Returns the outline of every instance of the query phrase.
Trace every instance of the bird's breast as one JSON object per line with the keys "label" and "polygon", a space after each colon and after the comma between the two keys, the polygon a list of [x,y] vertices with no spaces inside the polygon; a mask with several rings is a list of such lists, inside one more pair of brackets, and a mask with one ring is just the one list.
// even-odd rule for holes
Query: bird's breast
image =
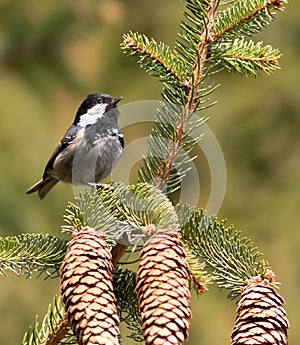
{"label": "bird's breast", "polygon": [[[104,135],[101,133],[90,133],[88,134],[81,131],[72,144],[64,150],[63,156],[56,160],[54,166],[55,173],[59,179],[65,182],[76,184],[96,183],[108,176],[120,158],[123,152],[123,148],[118,136],[114,133]],[[86,139],[88,135],[89,140]]]}

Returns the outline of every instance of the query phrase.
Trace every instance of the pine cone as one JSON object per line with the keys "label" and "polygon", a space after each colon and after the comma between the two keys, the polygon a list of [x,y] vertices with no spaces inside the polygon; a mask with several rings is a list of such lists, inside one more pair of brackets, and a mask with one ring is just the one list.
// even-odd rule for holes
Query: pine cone
{"label": "pine cone", "polygon": [[284,345],[288,344],[287,333],[287,328],[289,328],[289,323],[287,319],[286,313],[283,307],[284,300],[269,284],[267,280],[263,281],[250,283],[244,290],[238,304],[236,322],[231,337],[231,345],[240,345],[251,344],[255,345],[262,344],[267,345],[265,344],[273,345],[277,344]]}
{"label": "pine cone", "polygon": [[119,332],[118,325],[119,321],[115,304],[115,298],[112,283],[112,274],[113,266],[111,262],[112,258],[106,243],[100,234],[88,227],[74,233],[73,238],[69,244],[64,260],[61,267],[61,292],[65,306],[69,321],[80,345],[90,345],[94,344],[113,345],[119,344],[118,337]]}
{"label": "pine cone", "polygon": [[178,235],[170,230],[153,235],[145,244],[140,254],[140,262],[137,274],[137,284],[136,288],[139,308],[141,315],[143,331],[146,344],[156,345],[160,344],[169,345],[178,345],[183,343],[188,338],[189,320],[191,316],[188,266],[186,260],[186,254],[182,242],[178,239]]}

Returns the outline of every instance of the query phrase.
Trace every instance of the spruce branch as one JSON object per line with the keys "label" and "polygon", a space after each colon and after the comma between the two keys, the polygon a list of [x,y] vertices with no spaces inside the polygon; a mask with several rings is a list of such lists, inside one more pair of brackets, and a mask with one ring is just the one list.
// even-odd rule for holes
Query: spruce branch
{"label": "spruce branch", "polygon": [[149,39],[146,35],[131,32],[123,36],[123,42],[121,46],[124,51],[126,50],[127,55],[133,57],[141,67],[145,69],[148,74],[154,76],[159,77],[161,81],[172,84],[172,83],[183,84],[186,78],[186,69],[183,61],[178,59],[178,58],[167,45],[161,42],[157,43],[153,38]]}
{"label": "spruce branch", "polygon": [[[180,119],[175,125],[175,129],[174,140],[170,142],[166,153],[156,173],[155,182],[156,188],[161,188],[163,184],[167,181],[174,167],[174,163],[176,156],[180,150],[186,134],[188,131],[188,126],[191,115],[197,111],[201,99],[200,86],[206,75],[205,70],[205,64],[208,52],[208,47],[211,39],[210,36],[213,23],[214,14],[219,1],[213,0],[209,2],[205,2],[205,5],[197,1],[187,1],[187,8],[194,14],[194,22],[202,22],[202,27],[200,33],[194,33],[194,30],[189,30],[190,27],[186,25],[182,27],[186,31],[181,37],[191,38],[191,36],[196,38],[200,35],[200,39],[197,45],[197,51],[194,52],[193,61],[194,59],[191,76],[185,85],[185,94],[183,108],[180,115]],[[168,102],[171,100],[166,96],[164,100]],[[188,16],[192,19],[192,14]]]}
{"label": "spruce branch", "polygon": [[205,64],[207,57],[208,53],[209,45],[211,41],[212,28],[214,23],[214,17],[219,1],[217,0],[212,0],[206,3],[208,4],[206,10],[207,15],[204,21],[203,26],[200,32],[200,39],[197,46],[197,53],[194,58],[195,59],[193,69],[193,73],[189,81],[189,90],[187,93],[186,108],[190,113],[196,110],[195,105],[197,105],[200,98],[199,89],[201,82],[205,76]]}
{"label": "spruce branch", "polygon": [[171,193],[180,187],[180,183],[186,172],[186,165],[196,157],[190,157],[190,153],[193,147],[201,138],[195,138],[192,140],[188,137],[194,128],[202,124],[206,118],[198,118],[197,113],[191,114],[189,121],[189,127],[184,134],[181,128],[183,108],[170,103],[164,102],[157,111],[157,118],[152,131],[148,144],[148,150],[147,157],[144,158],[142,166],[138,173],[139,181],[152,183],[166,193]]}
{"label": "spruce branch", "polygon": [[153,186],[146,183],[139,183],[135,185],[131,185],[127,186],[121,183],[114,183],[109,187],[116,201],[113,203],[109,202],[110,199],[108,195],[107,190],[100,187],[98,190],[98,195],[102,202],[106,204],[108,212],[116,210],[117,211],[116,216],[121,222],[126,223],[134,228],[139,228],[142,230],[147,226],[152,225],[159,229],[167,228],[171,227],[178,230],[178,224],[177,217],[172,204],[168,198],[159,190]]}
{"label": "spruce branch", "polygon": [[86,226],[88,226],[106,233],[108,241],[112,235],[113,239],[122,232],[120,226],[115,217],[116,213],[116,209],[108,208],[107,203],[107,199],[111,202],[113,196],[110,189],[106,189],[106,200],[100,198],[95,191],[90,192],[88,191],[81,193],[76,197],[74,202],[69,202],[64,217],[66,225],[61,226],[63,231],[72,233],[76,229],[80,229]]}
{"label": "spruce branch", "polygon": [[[180,183],[186,171],[181,167],[188,162],[188,154],[197,141],[189,142],[188,137],[194,127],[203,123],[204,117],[196,119],[195,112],[202,109],[208,94],[215,89],[210,86],[204,89],[203,84],[209,72],[205,67],[214,15],[219,1],[204,1],[188,0],[185,15],[192,24],[182,23],[182,30],[177,40],[175,49],[172,53],[169,48],[157,45],[154,41],[137,34],[129,33],[123,42],[124,52],[138,59],[139,64],[150,70],[152,75],[159,76],[164,83],[163,104],[157,114],[157,119],[149,140],[148,153],[144,159],[138,175],[139,181],[151,183],[166,193],[170,193],[180,187]],[[163,47],[160,55],[157,49]],[[169,57],[165,58],[167,50]],[[169,79],[172,74],[173,80]],[[164,79],[161,74],[165,75]]]}
{"label": "spruce branch", "polygon": [[194,289],[198,295],[201,295],[205,293],[208,289],[207,285],[212,284],[213,279],[212,275],[205,271],[205,263],[190,250],[188,246],[185,246],[185,250],[187,255],[186,258],[188,264],[190,276],[191,284]]}
{"label": "spruce branch", "polygon": [[[250,239],[241,236],[241,232],[234,229],[233,226],[225,227],[225,221],[219,221],[213,217],[208,217],[205,213],[187,205],[177,205],[176,209],[180,223],[183,224],[181,233],[181,237],[185,244],[199,260],[203,260],[206,270],[207,268],[220,289],[226,288],[230,290],[228,297],[232,299],[238,297],[243,287],[254,277],[259,277],[262,279],[273,279],[268,263],[261,259],[261,254]],[[270,281],[275,285],[277,283]]]}
{"label": "spruce branch", "polygon": [[59,267],[63,259],[66,249],[67,241],[48,234],[22,234],[22,235],[10,237],[0,238],[0,274],[4,274],[8,270],[13,272],[18,275],[24,274],[28,277],[30,277],[36,272],[37,277],[50,277],[52,278],[59,275]]}
{"label": "spruce branch", "polygon": [[122,183],[113,183],[110,185],[99,186],[97,190],[87,191],[75,198],[75,202],[69,202],[64,218],[67,225],[62,226],[63,231],[71,232],[75,229],[79,229],[85,226],[89,226],[102,233],[105,239],[112,251],[114,265],[116,265],[129,246],[134,249],[145,242],[145,233],[148,227],[153,227],[157,229],[171,228],[178,231],[179,227],[176,213],[172,204],[166,195],[152,185],[146,183],[142,183],[128,186]]}
{"label": "spruce branch", "polygon": [[288,2],[285,0],[241,0],[233,2],[233,5],[222,11],[217,14],[213,28],[212,42],[220,39],[228,41],[237,37],[241,37],[241,35],[250,36],[259,32],[272,22],[275,18],[276,12],[284,9],[284,5]]}
{"label": "spruce branch", "polygon": [[65,312],[61,297],[55,297],[52,304],[49,305],[47,312],[40,326],[39,322],[37,317],[34,325],[30,327],[29,331],[25,333],[23,340],[22,345],[49,345],[68,344],[72,344],[76,343],[75,339],[71,333],[70,328]]}
{"label": "spruce branch", "polygon": [[[158,110],[156,120],[148,142],[148,151],[138,172],[139,181],[151,183],[168,195],[180,187],[181,182],[187,172],[187,163],[195,157],[186,158],[197,141],[187,145],[193,124],[199,125],[204,122],[205,116],[196,119],[195,113],[202,111],[214,103],[207,97],[219,86],[207,82],[211,74],[216,72],[216,68],[225,68],[231,72],[236,71],[245,75],[257,75],[262,71],[269,74],[274,70],[279,68],[278,60],[280,56],[279,51],[261,43],[245,42],[243,36],[250,36],[260,31],[273,21],[277,12],[284,9],[285,0],[253,0],[225,1],[211,0],[207,1],[191,0],[186,0],[185,20],[181,24],[181,29],[173,51],[167,46],[143,35],[131,32],[124,36],[122,46],[124,53],[134,58],[149,74],[160,78],[163,83],[163,104]],[[228,7],[224,10],[219,12],[219,7],[224,5]]]}
{"label": "spruce branch", "polygon": [[139,227],[142,229],[147,226],[154,225],[157,229],[172,228],[175,230],[179,230],[177,216],[173,206],[169,199],[158,189],[146,183],[137,183],[139,184],[127,186],[118,184],[115,192],[123,208],[123,214],[125,221],[135,227]]}
{"label": "spruce branch", "polygon": [[268,74],[280,68],[278,60],[282,56],[279,50],[274,48],[269,45],[264,46],[262,42],[255,43],[252,41],[246,41],[243,39],[236,39],[231,43],[224,42],[220,44],[217,49],[220,51],[212,52],[212,58],[215,56],[223,67],[229,72],[238,72],[245,76],[252,75],[256,76],[263,72]]}

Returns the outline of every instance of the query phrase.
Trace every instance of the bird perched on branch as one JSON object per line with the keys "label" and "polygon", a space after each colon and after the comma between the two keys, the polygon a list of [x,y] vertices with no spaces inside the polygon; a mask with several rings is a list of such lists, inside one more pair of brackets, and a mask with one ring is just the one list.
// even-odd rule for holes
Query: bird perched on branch
{"label": "bird perched on branch", "polygon": [[115,165],[123,153],[124,143],[123,135],[118,124],[118,117],[120,112],[117,106],[122,97],[114,98],[108,94],[96,93],[87,96],[78,109],[73,123],[67,131],[49,159],[44,171],[43,178],[26,191],[27,195],[38,191],[39,199],[43,199],[50,190],[60,181],[67,183],[77,184],[95,185],[110,174]]}

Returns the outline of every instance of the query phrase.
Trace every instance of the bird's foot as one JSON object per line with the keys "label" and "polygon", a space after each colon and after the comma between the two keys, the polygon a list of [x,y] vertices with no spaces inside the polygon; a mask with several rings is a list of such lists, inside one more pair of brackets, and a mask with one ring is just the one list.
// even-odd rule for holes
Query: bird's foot
{"label": "bird's foot", "polygon": [[93,188],[93,189],[95,192],[100,189],[109,188],[111,187],[111,185],[106,183],[100,183],[86,182],[88,183],[84,183],[88,186],[92,188]]}

